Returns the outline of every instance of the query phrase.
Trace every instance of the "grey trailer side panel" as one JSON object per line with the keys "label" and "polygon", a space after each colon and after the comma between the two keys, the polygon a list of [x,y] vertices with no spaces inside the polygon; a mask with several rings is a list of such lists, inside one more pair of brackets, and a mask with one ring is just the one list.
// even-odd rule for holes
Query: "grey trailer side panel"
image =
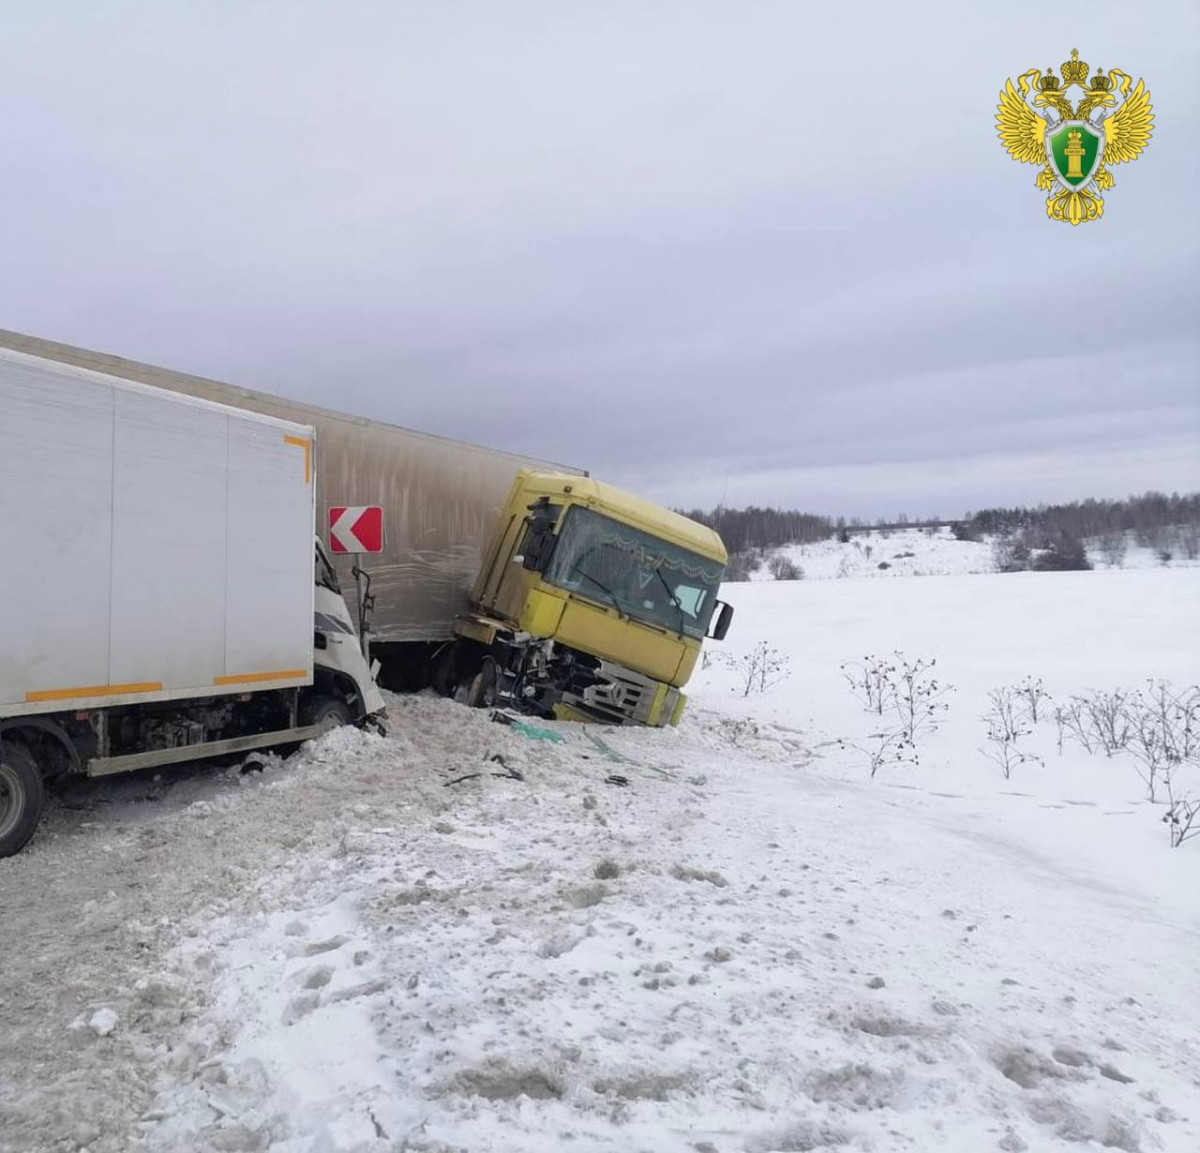
{"label": "grey trailer side panel", "polygon": [[[317,517],[319,530],[328,544],[327,507],[378,504],[385,509],[385,553],[363,559],[377,599],[372,634],[377,641],[432,641],[451,637],[453,618],[466,609],[470,591],[499,510],[519,469],[529,467],[575,472],[580,470],[377,422],[179,372],[0,329],[0,346],[314,427],[317,446]],[[348,580],[349,563],[342,562],[340,576]]]}

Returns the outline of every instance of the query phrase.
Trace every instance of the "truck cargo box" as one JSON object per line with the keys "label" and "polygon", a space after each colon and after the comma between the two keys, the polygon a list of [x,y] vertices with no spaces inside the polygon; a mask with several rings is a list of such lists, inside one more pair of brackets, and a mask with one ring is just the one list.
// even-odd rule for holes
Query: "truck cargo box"
{"label": "truck cargo box", "polygon": [[[372,577],[376,604],[371,633],[375,642],[437,641],[452,638],[454,619],[468,608],[469,594],[498,513],[520,468],[575,472],[581,470],[411,430],[108,355],[0,330],[0,345],[201,398],[314,426],[321,446],[321,466],[317,480],[318,530],[328,543],[325,510],[331,506],[381,505],[384,509],[385,552],[363,559]],[[340,577],[347,583],[348,562],[341,562]]]}
{"label": "truck cargo box", "polygon": [[0,572],[0,717],[122,703],[210,696],[311,683],[313,639],[313,428],[273,418],[0,348],[0,517],[5,541]]}

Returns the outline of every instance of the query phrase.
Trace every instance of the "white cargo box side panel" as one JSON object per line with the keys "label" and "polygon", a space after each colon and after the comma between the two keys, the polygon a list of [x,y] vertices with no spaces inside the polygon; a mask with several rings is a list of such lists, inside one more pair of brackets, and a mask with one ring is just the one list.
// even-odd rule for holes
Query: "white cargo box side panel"
{"label": "white cargo box side panel", "polygon": [[313,494],[312,429],[30,357],[0,351],[0,510],[9,544],[0,571],[0,716],[145,700],[203,696],[310,681],[312,673]]}
{"label": "white cargo box side panel", "polygon": [[50,386],[39,362],[7,354],[0,357],[0,530],[3,543],[0,558],[0,705],[25,702],[27,692],[59,685],[103,685],[108,683],[111,516],[114,393],[63,371]]}
{"label": "white cargo box side panel", "polygon": [[229,590],[224,631],[226,683],[252,682],[312,678],[314,571],[314,521],[311,431],[285,436],[272,424],[251,420],[232,420],[228,444],[227,586]]}
{"label": "white cargo box side panel", "polygon": [[116,391],[116,419],[114,423],[112,647],[108,682],[115,685],[158,682],[167,690],[212,683],[215,669],[224,670],[225,564],[228,416],[222,412],[181,407],[169,396]]}

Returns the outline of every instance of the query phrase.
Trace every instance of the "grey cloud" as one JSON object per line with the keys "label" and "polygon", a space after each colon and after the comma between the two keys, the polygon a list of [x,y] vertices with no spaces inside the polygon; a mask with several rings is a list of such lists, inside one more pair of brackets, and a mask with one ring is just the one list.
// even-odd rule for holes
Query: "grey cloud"
{"label": "grey cloud", "polygon": [[[1086,22],[1043,5],[847,4],[835,11],[791,3],[604,4],[137,5],[118,2],[69,13],[28,6],[9,22],[0,52],[0,143],[10,176],[0,188],[0,324],[432,430],[571,462],[673,504],[734,499],[870,514],[902,493],[914,509],[1197,485],[1200,347],[1195,338],[1200,239],[1193,205],[1200,169],[1194,134],[1200,13],[1182,1],[1132,19],[1126,6],[1093,5]],[[1117,170],[1104,221],[1075,230],[1046,222],[1031,168],[1005,158],[991,128],[996,94],[1006,76],[1063,59],[1076,42],[1091,62],[1144,73],[1156,102],[1156,136],[1144,159]]]}

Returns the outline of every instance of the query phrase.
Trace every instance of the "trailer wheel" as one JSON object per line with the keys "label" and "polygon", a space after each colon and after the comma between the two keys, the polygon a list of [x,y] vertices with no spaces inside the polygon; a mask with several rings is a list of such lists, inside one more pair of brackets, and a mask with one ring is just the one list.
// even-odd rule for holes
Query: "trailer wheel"
{"label": "trailer wheel", "polygon": [[18,852],[31,838],[40,819],[44,801],[43,780],[37,764],[23,747],[10,741],[0,740],[0,857],[10,856]]}
{"label": "trailer wheel", "polygon": [[479,671],[471,681],[467,696],[467,704],[474,708],[487,708],[495,705],[499,682],[499,671],[496,662],[490,657],[484,657]]}
{"label": "trailer wheel", "polygon": [[326,696],[312,696],[301,703],[299,720],[302,726],[320,725],[327,731],[352,723],[353,717],[349,707],[341,698]]}

